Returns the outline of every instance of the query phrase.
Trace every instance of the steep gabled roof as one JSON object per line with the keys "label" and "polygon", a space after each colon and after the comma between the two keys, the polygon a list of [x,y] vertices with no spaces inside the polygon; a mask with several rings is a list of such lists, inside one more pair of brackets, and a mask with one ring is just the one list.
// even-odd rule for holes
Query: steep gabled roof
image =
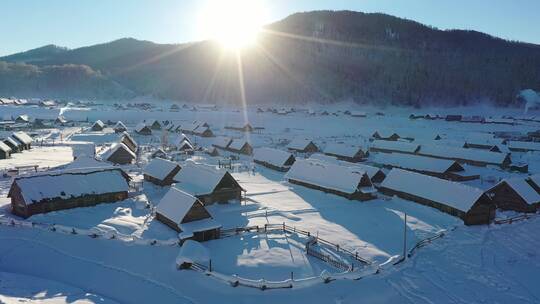
{"label": "steep gabled roof", "polygon": [[212,193],[223,179],[230,178],[234,183],[238,184],[229,172],[224,170],[219,170],[212,166],[194,163],[189,160],[175,176],[173,180],[177,181],[176,187],[194,195],[203,195]]}
{"label": "steep gabled roof", "polygon": [[11,152],[12,150],[9,146],[4,143],[5,142],[0,141],[0,150],[4,151],[5,152]]}
{"label": "steep gabled roof", "polygon": [[26,145],[31,144],[33,140],[28,134],[23,131],[18,131],[20,132],[14,132],[12,136],[21,142]]}
{"label": "steep gabled roof", "polygon": [[314,144],[311,140],[303,138],[295,138],[295,139],[291,141],[287,147],[289,149],[295,150],[299,150],[301,151],[306,149],[310,144]]}
{"label": "steep gabled roof", "polygon": [[523,178],[512,178],[508,179],[505,179],[500,182],[494,188],[500,184],[505,183],[511,188],[528,204],[533,204],[540,203],[540,194]]}
{"label": "steep gabled roof", "polygon": [[263,147],[264,148],[258,148],[254,150],[254,154],[253,159],[259,161],[263,162],[279,167],[283,167],[290,157],[295,157],[291,153],[284,151],[276,149]]}
{"label": "steep gabled roof", "polygon": [[178,167],[181,167],[178,163],[167,160],[160,158],[153,158],[151,162],[147,164],[143,171],[143,173],[147,175],[155,178],[159,180],[164,180],[172,172]]}
{"label": "steep gabled roof", "polygon": [[[162,198],[156,208],[156,211],[175,223],[180,225],[194,204],[200,204],[202,205],[198,199],[192,195],[185,192],[177,188],[171,187],[169,191]],[[208,218],[211,218],[210,214],[208,214]]]}

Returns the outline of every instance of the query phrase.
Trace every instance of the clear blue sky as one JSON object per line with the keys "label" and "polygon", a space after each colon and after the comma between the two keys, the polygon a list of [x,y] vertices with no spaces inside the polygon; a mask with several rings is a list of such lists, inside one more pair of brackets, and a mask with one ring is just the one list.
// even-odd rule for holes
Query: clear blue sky
{"label": "clear blue sky", "polygon": [[[46,0],[1,0],[0,5],[1,16],[0,35],[0,56],[30,49],[51,43],[72,48],[110,41],[124,37],[132,37],[162,43],[176,43],[202,39],[197,36],[196,22],[197,14],[206,0]],[[414,20],[443,29],[473,29],[504,38],[540,44],[540,0],[355,0],[263,0],[267,9],[267,22],[275,21],[295,12],[326,9],[333,10],[340,10],[344,9],[367,12],[381,12]]]}

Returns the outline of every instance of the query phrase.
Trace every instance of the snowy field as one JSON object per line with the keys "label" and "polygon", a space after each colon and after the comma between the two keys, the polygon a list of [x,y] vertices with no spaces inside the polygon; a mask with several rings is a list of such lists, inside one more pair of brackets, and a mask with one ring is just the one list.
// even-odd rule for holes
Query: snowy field
{"label": "snowy field", "polygon": [[[176,269],[175,260],[180,247],[167,245],[148,245],[152,240],[167,241],[176,238],[176,232],[154,219],[148,206],[157,206],[168,189],[144,182],[141,190],[125,201],[34,215],[27,221],[117,234],[139,240],[134,242],[62,233],[27,227],[0,225],[0,302],[61,303],[295,303],[302,301],[318,303],[540,303],[540,292],[535,284],[540,278],[540,257],[537,249],[540,245],[540,216],[507,225],[464,226],[462,220],[437,210],[395,197],[378,194],[376,199],[363,202],[351,200],[286,182],[283,173],[253,164],[250,157],[242,156],[233,164],[232,175],[246,191],[246,200],[240,203],[216,204],[206,208],[224,229],[271,224],[283,224],[310,232],[378,265],[403,252],[404,217],[407,213],[407,249],[425,238],[447,230],[446,236],[432,242],[403,263],[381,269],[380,273],[357,280],[339,280],[326,284],[321,282],[293,288],[264,291],[240,286],[236,287],[194,271]],[[353,145],[364,145],[375,131],[389,131],[426,137],[436,134],[458,141],[472,134],[500,131],[528,132],[540,129],[540,123],[524,121],[516,125],[455,123],[441,120],[411,120],[407,117],[415,110],[398,108],[366,109],[369,117],[363,118],[343,115],[313,116],[300,112],[281,116],[269,113],[257,113],[252,108],[245,114],[234,110],[169,112],[165,104],[161,111],[113,110],[104,106],[93,109],[77,109],[64,111],[65,118],[73,120],[122,120],[130,130],[143,119],[171,120],[175,123],[206,121],[217,136],[244,137],[243,133],[223,128],[231,123],[244,121],[246,115],[252,125],[265,128],[247,135],[253,146],[285,149],[285,142],[297,138],[310,138],[323,148],[328,144],[342,142]],[[341,271],[305,253],[305,238],[295,234],[250,232],[203,243],[209,250],[214,269],[221,273],[256,280],[307,279]],[[57,143],[53,146],[38,146],[0,162],[0,170],[37,164],[42,168],[62,167],[73,160],[71,147]],[[91,132],[78,127],[39,131],[39,138],[60,141],[89,141],[95,143],[98,152],[119,139],[110,128],[102,132]],[[484,189],[491,188],[499,179],[527,175],[492,166],[480,167],[465,165],[467,172],[482,176],[465,184]],[[163,139],[163,133],[155,132],[149,136],[133,135],[134,139],[143,147],[142,163],[123,166],[137,183],[142,178],[141,171],[150,153],[158,147]],[[59,110],[21,107],[1,107],[6,115],[28,114],[32,117],[54,119]],[[9,213],[9,200],[6,196],[11,184],[9,177],[0,177],[0,218],[17,218]],[[462,112],[467,114],[504,115],[509,111],[479,108],[467,109],[430,109],[424,111],[437,114]],[[540,156],[534,153],[512,152],[512,160],[529,163],[529,173],[540,173]],[[180,158],[215,165],[224,159],[197,152],[192,156]],[[213,138],[191,137],[196,146],[209,147]],[[172,143],[177,135],[170,132],[167,139]],[[386,116],[374,116],[375,111],[384,111]],[[335,111],[347,109],[345,105],[337,105]],[[510,216],[514,213],[499,213],[498,217]]]}

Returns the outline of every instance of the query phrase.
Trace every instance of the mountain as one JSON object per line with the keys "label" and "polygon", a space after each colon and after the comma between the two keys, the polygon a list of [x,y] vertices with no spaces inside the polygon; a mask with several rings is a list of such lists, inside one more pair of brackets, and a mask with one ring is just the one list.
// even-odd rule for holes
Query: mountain
{"label": "mountain", "polygon": [[[443,31],[412,21],[383,14],[370,14],[348,11],[318,11],[294,14],[278,22],[268,25],[259,36],[257,47],[242,50],[240,55],[224,50],[211,40],[184,44],[159,44],[127,38],[111,42],[72,50],[60,49],[50,46],[1,58],[7,64],[23,64],[36,70],[42,70],[67,66],[93,72],[80,80],[81,88],[65,90],[60,93],[76,97],[92,95],[96,91],[111,98],[123,98],[135,95],[152,95],[157,97],[198,102],[221,102],[240,103],[244,95],[247,103],[287,102],[292,104],[308,101],[315,101],[327,103],[344,100],[353,100],[359,103],[390,103],[420,106],[428,104],[445,105],[461,105],[484,101],[505,105],[513,104],[516,93],[525,88],[540,90],[540,46],[505,40],[474,31],[452,30]],[[44,78],[59,76],[55,73],[42,75],[40,85],[34,90],[34,94],[52,92]],[[6,95],[6,86],[0,83],[0,95]],[[7,87],[14,96],[19,89]],[[241,94],[240,76],[242,80],[245,95]],[[3,71],[5,76],[13,72]]]}
{"label": "mountain", "polygon": [[69,49],[64,47],[58,46],[51,44],[45,46],[12,55],[1,58],[5,61],[16,62],[38,62],[49,59],[54,56],[63,54],[68,53]]}

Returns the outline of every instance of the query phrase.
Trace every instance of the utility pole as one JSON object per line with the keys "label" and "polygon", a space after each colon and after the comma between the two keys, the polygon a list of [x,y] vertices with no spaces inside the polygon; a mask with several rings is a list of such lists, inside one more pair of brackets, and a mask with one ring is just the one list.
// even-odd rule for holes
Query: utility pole
{"label": "utility pole", "polygon": [[404,227],[403,250],[403,259],[407,258],[406,257],[407,239],[407,215],[405,212],[404,217]]}

